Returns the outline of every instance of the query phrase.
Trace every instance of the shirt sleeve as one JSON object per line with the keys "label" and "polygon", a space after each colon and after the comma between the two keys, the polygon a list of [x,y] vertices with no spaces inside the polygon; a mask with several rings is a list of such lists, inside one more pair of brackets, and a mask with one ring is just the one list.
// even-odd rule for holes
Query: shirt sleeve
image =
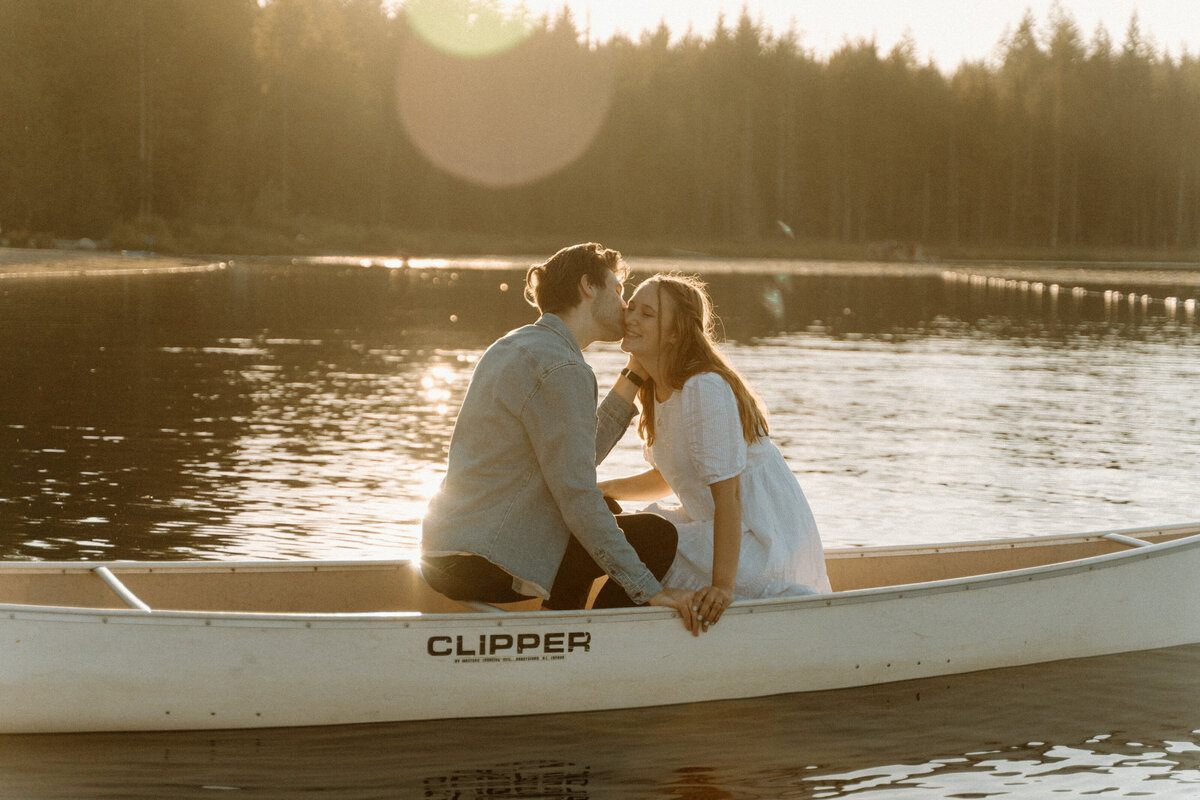
{"label": "shirt sleeve", "polygon": [[743,436],[736,398],[731,387],[723,378],[715,373],[703,373],[689,378],[682,390],[683,411],[688,439],[688,455],[697,473],[706,484],[710,485],[741,474],[747,463],[747,446]]}
{"label": "shirt sleeve", "polygon": [[642,561],[617,524],[606,504],[596,479],[596,393],[594,380],[583,366],[567,365],[548,372],[522,410],[522,421],[539,464],[541,474],[568,528],[600,566],[621,585],[635,602],[643,603],[662,590],[661,585]]}

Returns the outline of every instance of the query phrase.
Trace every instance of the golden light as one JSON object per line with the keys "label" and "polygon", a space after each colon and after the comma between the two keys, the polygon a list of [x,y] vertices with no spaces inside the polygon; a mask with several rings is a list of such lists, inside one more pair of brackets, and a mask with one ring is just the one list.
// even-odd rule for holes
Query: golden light
{"label": "golden light", "polygon": [[479,0],[422,0],[404,5],[412,32],[401,51],[397,90],[399,115],[412,141],[432,163],[452,175],[480,185],[496,188],[523,185],[545,178],[573,162],[588,149],[607,116],[613,93],[613,65],[610,53],[591,49],[568,32],[536,30],[527,14],[503,11],[504,4]]}
{"label": "golden light", "polygon": [[484,2],[480,0],[408,0],[403,7],[409,26],[429,46],[450,56],[461,58],[487,58],[512,49],[528,38],[535,21],[522,6],[512,7],[502,2]]}

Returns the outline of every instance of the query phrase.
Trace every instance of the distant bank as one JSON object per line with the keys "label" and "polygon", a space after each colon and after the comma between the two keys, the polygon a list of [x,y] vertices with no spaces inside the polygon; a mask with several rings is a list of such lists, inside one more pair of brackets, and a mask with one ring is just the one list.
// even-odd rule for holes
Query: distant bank
{"label": "distant bank", "polygon": [[727,242],[718,243],[625,241],[618,237],[557,236],[552,238],[499,240],[457,235],[439,236],[427,233],[413,246],[398,248],[371,247],[365,243],[344,242],[341,246],[318,247],[308,240],[272,251],[213,250],[208,254],[178,254],[68,247],[48,248],[0,247],[0,278],[92,276],[115,274],[202,272],[223,269],[235,258],[321,258],[339,254],[348,260],[444,257],[504,256],[542,259],[564,245],[593,238],[622,251],[629,258],[681,259],[688,269],[698,270],[705,259],[818,261],[826,264],[878,262],[917,265],[932,269],[940,265],[976,263],[1035,273],[1049,268],[1085,271],[1102,269],[1200,273],[1200,252],[1160,250],[1051,250],[961,248],[925,248],[886,242],[857,245],[823,245],[815,243]]}
{"label": "distant bank", "polygon": [[179,273],[213,271],[225,268],[226,263],[218,259],[167,256],[145,253],[55,249],[29,249],[0,247],[0,279],[39,278],[85,276]]}

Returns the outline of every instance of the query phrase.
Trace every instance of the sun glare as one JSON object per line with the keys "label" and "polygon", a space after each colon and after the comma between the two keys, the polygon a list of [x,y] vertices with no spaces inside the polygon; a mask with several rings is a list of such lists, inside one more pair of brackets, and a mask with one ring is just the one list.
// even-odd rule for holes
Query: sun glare
{"label": "sun glare", "polygon": [[529,37],[535,19],[523,7],[501,2],[482,2],[478,0],[410,0],[402,6],[411,27],[428,45],[450,56],[461,58],[487,58],[514,49]]}
{"label": "sun glare", "polygon": [[550,176],[573,162],[588,149],[608,114],[613,92],[613,66],[610,54],[594,51],[576,37],[555,35],[520,6],[477,0],[413,0],[402,6],[415,34],[402,52],[397,81],[399,115],[411,138],[430,161],[448,173],[476,184],[495,188],[525,185]]}

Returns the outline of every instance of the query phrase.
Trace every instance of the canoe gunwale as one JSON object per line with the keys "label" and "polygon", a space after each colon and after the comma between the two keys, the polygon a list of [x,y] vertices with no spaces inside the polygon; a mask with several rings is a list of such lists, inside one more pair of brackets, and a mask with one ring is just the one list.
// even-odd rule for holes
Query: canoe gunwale
{"label": "canoe gunwale", "polygon": [[[180,571],[195,571],[241,573],[260,571],[318,571],[327,569],[354,570],[407,569],[419,556],[378,559],[252,559],[231,561],[215,560],[171,560],[155,561],[133,560],[69,561],[0,561],[0,577],[7,569],[70,572],[90,572],[102,567],[129,574]],[[862,558],[903,555],[942,554],[965,551],[1005,550],[1009,549],[1107,541],[1115,541],[1105,538],[1114,535],[1129,537],[1184,534],[1191,531],[1200,536],[1200,521],[1108,530],[1091,532],[899,545],[846,546],[826,549],[826,558]],[[1189,536],[1150,546],[1175,543]]]}
{"label": "canoe gunwale", "polygon": [[[1146,536],[1186,534],[1191,531],[1200,536],[1200,521],[1168,525],[1148,526],[1071,534],[987,539],[934,543],[832,548],[826,550],[826,558],[863,558],[883,556],[941,554],[968,551],[1006,550],[1080,543],[1104,542],[1115,543],[1119,541],[1108,537],[1116,536],[1130,538]],[[1151,545],[1167,544],[1190,537],[1185,537]]]}
{"label": "canoe gunwale", "polygon": [[[482,620],[497,627],[513,624],[580,622],[590,623],[609,622],[633,618],[646,621],[676,616],[673,609],[647,607],[558,611],[507,611],[501,614],[472,611],[428,613],[400,610],[369,612],[273,612],[112,608],[0,603],[0,615],[13,619],[35,619],[80,622],[89,619],[102,623],[199,623],[212,626],[325,627],[332,625],[400,625],[407,627],[478,625]],[[1157,558],[1200,547],[1200,532],[1189,536],[1090,557],[1031,567],[931,581],[851,590],[825,594],[737,601],[725,612],[729,615],[802,611],[845,605],[882,602],[956,592],[977,591],[1009,585],[1057,578]],[[39,569],[93,570],[100,566],[141,571],[167,571],[179,567],[197,568],[197,562],[113,562],[30,562]],[[329,561],[300,562],[303,569],[405,567],[411,562],[407,560],[337,562]],[[253,571],[257,569],[296,570],[298,561],[267,561],[263,562],[204,562],[212,568],[226,566],[229,571]],[[1053,544],[1103,537],[1101,533],[1032,539],[1027,541]],[[1200,525],[1193,523],[1176,526],[1136,529],[1144,534],[1200,529]],[[934,546],[919,548],[872,548],[872,552],[886,549],[892,554],[907,552],[933,552]],[[982,546],[1007,547],[1027,540],[1011,539],[980,542]],[[974,543],[961,543],[964,550]]]}

